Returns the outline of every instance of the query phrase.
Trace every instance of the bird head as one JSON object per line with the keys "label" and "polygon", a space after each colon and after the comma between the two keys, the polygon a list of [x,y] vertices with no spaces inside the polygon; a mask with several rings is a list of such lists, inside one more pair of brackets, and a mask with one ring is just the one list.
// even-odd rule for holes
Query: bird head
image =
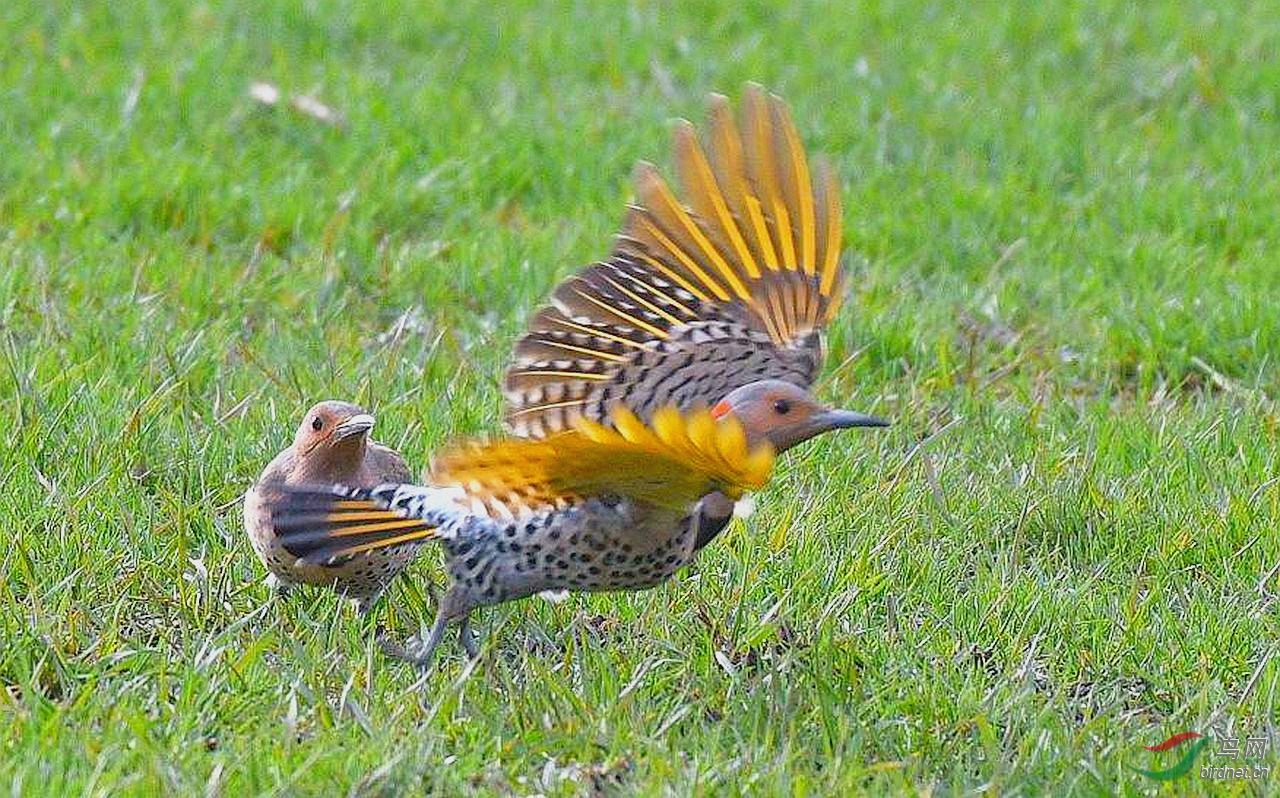
{"label": "bird head", "polygon": [[847,410],[830,408],[816,400],[809,392],[791,383],[779,380],[761,380],[736,389],[712,408],[712,415],[718,419],[732,413],[741,423],[751,444],[766,440],[772,444],[776,451],[781,452],[815,436],[831,430],[855,427],[887,427],[889,422],[878,417]]}
{"label": "bird head", "polygon": [[294,448],[299,455],[316,457],[349,456],[362,454],[376,419],[358,406],[342,401],[328,400],[315,404],[305,415],[295,435]]}

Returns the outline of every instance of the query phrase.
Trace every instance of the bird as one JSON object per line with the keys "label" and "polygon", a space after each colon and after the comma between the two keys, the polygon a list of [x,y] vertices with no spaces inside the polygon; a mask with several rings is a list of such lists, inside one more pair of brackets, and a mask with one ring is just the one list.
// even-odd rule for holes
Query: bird
{"label": "bird", "polygon": [[[841,306],[848,278],[841,256],[842,215],[839,189],[831,169],[819,161],[811,171],[786,103],[755,84],[747,84],[738,125],[724,95],[711,95],[704,139],[683,119],[674,126],[674,151],[683,204],[651,164],[640,162],[634,173],[635,195],[610,256],[564,281],[553,291],[551,303],[531,317],[528,332],[518,340],[505,378],[506,428],[515,436],[541,438],[569,429],[579,417],[602,423],[614,405],[623,404],[646,420],[656,408],[670,403],[683,410],[703,404],[742,413],[732,397],[752,396],[751,411],[773,413],[780,422],[793,410],[813,406],[811,390],[824,358],[823,331]],[[715,491],[702,499],[696,509],[699,550],[711,542],[731,521],[734,504]],[[868,416],[850,424],[884,427],[884,420]],[[805,439],[774,441],[779,453]]]}
{"label": "bird", "polygon": [[338,483],[367,488],[383,483],[411,481],[413,473],[403,457],[396,451],[369,438],[376,418],[357,405],[330,399],[315,404],[305,414],[290,445],[278,454],[266,467],[244,498],[244,524],[254,551],[267,570],[266,584],[276,593],[284,596],[297,584],[325,586],[354,601],[358,614],[367,615],[396,575],[406,567],[416,552],[413,547],[385,548],[359,556],[340,558],[321,564],[302,563],[288,554],[274,531],[270,513],[270,496],[282,485],[305,484],[317,482]]}
{"label": "bird", "polygon": [[[450,625],[456,623],[463,651],[474,659],[479,650],[469,622],[472,610],[550,591],[642,591],[666,580],[693,557],[697,528],[679,523],[702,496],[714,491],[733,499],[765,485],[774,464],[775,444],[862,422],[862,416],[807,403],[795,387],[780,383],[764,391],[754,386],[732,394],[733,412],[719,414],[705,407],[683,413],[671,405],[658,409],[646,424],[624,406],[615,408],[607,425],[579,417],[570,431],[545,439],[512,438],[457,444],[434,456],[427,485],[385,484],[369,489],[337,484],[283,485],[272,502],[271,519],[280,546],[301,565],[314,566],[432,541],[442,545],[450,586],[440,599],[430,634],[414,651],[384,644],[385,651],[426,668]],[[800,402],[787,422],[779,425],[768,404],[774,387]]]}
{"label": "bird", "polygon": [[824,405],[810,391],[823,362],[823,331],[839,309],[848,279],[841,262],[841,211],[836,181],[822,165],[811,172],[786,104],[751,84],[744,94],[741,125],[735,125],[726,97],[712,95],[706,149],[690,123],[676,123],[675,150],[684,203],[648,163],[635,168],[636,194],[610,256],[570,277],[553,291],[551,303],[532,316],[504,378],[508,439],[462,445],[435,456],[425,485],[389,483],[370,488],[338,484],[296,485],[281,492],[272,509],[274,530],[286,552],[303,564],[322,564],[383,549],[440,541],[451,582],[426,640],[414,652],[387,650],[425,668],[450,623],[458,623],[461,646],[470,657],[478,652],[469,621],[473,609],[552,590],[641,590],[659,584],[685,565],[728,524],[735,500],[766,483],[776,455],[829,430],[889,425],[880,417]]}

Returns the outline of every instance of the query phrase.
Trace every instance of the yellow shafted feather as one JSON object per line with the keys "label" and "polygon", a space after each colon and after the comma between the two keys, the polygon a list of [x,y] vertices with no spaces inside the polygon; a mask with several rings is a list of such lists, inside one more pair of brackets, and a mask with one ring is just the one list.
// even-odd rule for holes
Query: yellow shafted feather
{"label": "yellow shafted feather", "polygon": [[784,346],[829,322],[839,304],[844,279],[840,267],[841,213],[837,186],[831,173],[823,166],[811,171],[798,132],[783,101],[750,84],[744,95],[740,132],[723,97],[714,96],[711,105],[706,149],[690,122],[678,121],[674,135],[675,164],[686,207],[650,163],[641,163],[634,174],[637,198],[619,241],[619,252],[646,261],[662,275],[700,297],[717,303],[740,302],[753,309],[776,344]]}
{"label": "yellow shafted feather", "polygon": [[733,497],[764,486],[771,471],[775,452],[767,443],[750,450],[740,423],[731,417],[716,421],[705,408],[682,414],[672,406],[658,411],[648,427],[630,411],[620,406],[614,411],[612,428],[582,419],[575,430],[543,440],[511,440],[465,445],[438,455],[433,462],[431,480],[434,485],[457,485],[491,514],[518,514],[525,510],[559,506],[587,496],[615,495],[666,508],[684,509],[709,492],[718,489]]}
{"label": "yellow shafted feather", "polygon": [[742,340],[764,332],[753,362],[767,371],[759,375],[811,385],[822,360],[822,333],[839,309],[848,277],[841,260],[842,218],[839,183],[823,162],[810,163],[785,102],[754,84],[747,86],[737,119],[723,95],[711,96],[708,121],[702,135],[687,121],[677,121],[674,131],[675,184],[668,184],[653,165],[641,162],[634,171],[635,195],[611,256],[564,282],[553,294],[553,306],[535,316],[516,349],[516,361],[506,374],[507,425],[518,436],[541,438],[571,430],[578,415],[604,422],[614,404],[623,403],[650,419],[656,397],[678,397],[682,407],[716,403],[736,385],[731,376],[689,386],[688,375],[724,370],[714,362],[720,347],[706,338]]}

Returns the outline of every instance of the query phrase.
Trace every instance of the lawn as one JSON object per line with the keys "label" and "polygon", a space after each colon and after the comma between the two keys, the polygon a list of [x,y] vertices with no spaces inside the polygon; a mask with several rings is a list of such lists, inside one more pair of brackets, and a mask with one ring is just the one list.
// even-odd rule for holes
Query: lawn
{"label": "lawn", "polygon": [[[1213,735],[1198,764],[1220,764],[1225,739],[1269,738],[1253,765],[1280,766],[1280,275],[1280,19],[1271,3],[881,3],[707,3],[411,4],[18,0],[0,5],[0,525],[7,536],[0,557],[0,780],[15,794],[689,794],[1278,792],[1269,781],[1151,780],[1128,769],[1172,767],[1184,750],[1143,751],[1178,731]],[[755,508],[672,582],[649,592],[521,602],[478,614],[483,657],[468,664],[451,640],[427,677],[385,660],[348,606],[315,590],[272,602],[240,524],[239,497],[316,398],[352,398],[378,411],[378,436],[421,464],[447,438],[499,430],[501,368],[524,321],[562,277],[608,253],[638,158],[670,170],[669,121],[701,118],[708,91],[738,96],[751,79],[787,97],[807,147],[827,154],[842,182],[853,291],[832,333],[820,396],[895,419],[892,429],[830,435],[790,454]],[[439,555],[428,549],[379,614],[400,635],[429,622]]]}

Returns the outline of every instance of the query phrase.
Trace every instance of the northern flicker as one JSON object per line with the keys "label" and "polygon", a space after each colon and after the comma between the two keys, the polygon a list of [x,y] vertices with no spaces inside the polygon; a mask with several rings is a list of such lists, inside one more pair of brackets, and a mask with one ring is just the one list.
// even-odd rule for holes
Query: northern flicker
{"label": "northern flicker", "polygon": [[[284,486],[272,501],[271,514],[279,545],[302,565],[316,566],[429,541],[440,543],[451,582],[426,642],[406,657],[422,667],[430,661],[449,624],[457,622],[464,651],[473,657],[477,650],[469,625],[471,610],[547,591],[642,590],[661,583],[694,557],[697,525],[682,523],[700,497],[716,491],[732,499],[767,482],[776,447],[836,428],[864,424],[866,416],[822,407],[795,385],[779,381],[731,391],[732,412],[717,417],[705,408],[682,414],[671,406],[656,410],[647,426],[623,406],[614,408],[611,427],[576,418],[573,430],[542,440],[517,439],[456,447],[434,458],[428,486],[388,484],[369,489],[338,485]],[[771,405],[781,400],[794,403],[782,422]]]}
{"label": "northern flicker", "polygon": [[749,86],[739,133],[723,97],[712,98],[707,150],[687,122],[676,128],[676,159],[686,202],[683,206],[649,164],[636,170],[636,197],[612,256],[569,279],[553,293],[553,304],[534,315],[506,377],[507,425],[518,440],[464,447],[436,458],[427,487],[388,483],[369,490],[335,484],[288,488],[273,505],[274,528],[287,554],[308,565],[436,539],[442,544],[451,581],[428,639],[412,658],[421,665],[431,658],[448,624],[458,622],[464,649],[475,654],[468,621],[471,609],[552,590],[639,590],[658,584],[688,562],[729,520],[734,499],[765,482],[774,454],[831,429],[887,425],[877,417],[825,407],[808,392],[822,362],[821,332],[838,308],[847,279],[839,261],[841,217],[837,187],[825,169],[811,173],[783,102]]}
{"label": "northern flicker", "polygon": [[[775,380],[801,388],[806,401],[823,359],[822,331],[839,309],[847,278],[841,263],[841,206],[837,185],[824,165],[811,172],[785,103],[751,84],[745,92],[740,126],[736,126],[725,97],[712,96],[704,148],[690,122],[677,122],[674,138],[675,161],[684,199],[682,204],[650,164],[642,163],[635,170],[636,197],[611,256],[565,281],[554,292],[551,305],[536,314],[515,349],[514,363],[506,374],[507,427],[515,435],[539,438],[570,428],[578,417],[601,422],[620,403],[647,420],[656,408],[670,403],[682,409],[705,405],[726,412],[741,412],[729,399],[736,390],[755,384],[766,395]],[[720,532],[732,517],[733,502],[711,493],[698,506],[699,549]],[[775,403],[753,403],[754,412],[772,412],[781,422],[796,402],[780,395]],[[805,438],[774,442],[780,452]],[[862,424],[881,427],[885,422],[867,417]]]}
{"label": "northern flicker", "polygon": [[370,439],[375,418],[356,405],[338,401],[322,401],[307,411],[296,432],[292,443],[269,463],[257,481],[244,496],[244,523],[254,550],[268,571],[267,584],[282,595],[297,583],[330,587],[354,601],[360,614],[366,614],[395,576],[408,564],[416,552],[413,547],[389,547],[358,556],[340,558],[324,563],[304,563],[286,553],[272,527],[267,498],[280,486],[319,483],[339,483],[357,487],[371,487],[379,484],[410,481],[413,474],[399,453]]}

